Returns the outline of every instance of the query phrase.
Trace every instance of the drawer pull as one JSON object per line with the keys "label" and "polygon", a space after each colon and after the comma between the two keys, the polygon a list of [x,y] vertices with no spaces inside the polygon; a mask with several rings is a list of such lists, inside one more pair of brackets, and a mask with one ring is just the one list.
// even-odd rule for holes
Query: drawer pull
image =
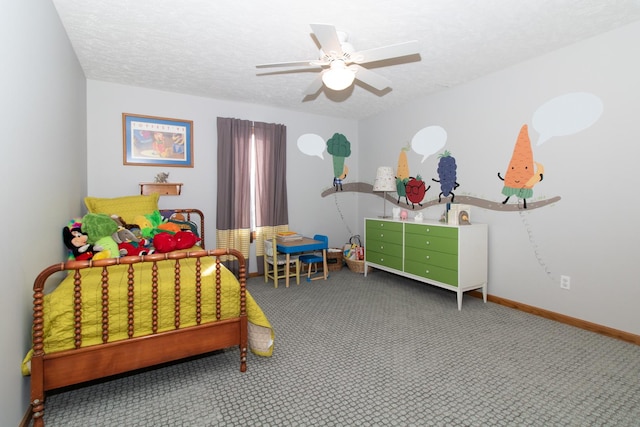
{"label": "drawer pull", "polygon": [[425,274],[429,274],[431,272],[429,270],[425,270]]}
{"label": "drawer pull", "polygon": [[430,245],[430,241],[426,241],[426,245]]}
{"label": "drawer pull", "polygon": [[384,235],[382,232],[380,235],[381,238],[385,236]]}
{"label": "drawer pull", "polygon": [[383,250],[384,248],[384,246],[380,246],[380,249]]}
{"label": "drawer pull", "polygon": [[430,260],[430,256],[428,254],[425,258],[428,260],[429,258]]}

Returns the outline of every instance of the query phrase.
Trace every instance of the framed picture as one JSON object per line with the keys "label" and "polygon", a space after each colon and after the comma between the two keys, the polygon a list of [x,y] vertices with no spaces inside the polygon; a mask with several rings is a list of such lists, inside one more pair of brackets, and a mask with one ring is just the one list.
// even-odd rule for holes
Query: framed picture
{"label": "framed picture", "polygon": [[157,166],[170,167],[193,167],[193,142],[192,138],[193,128],[193,122],[185,120],[129,114],[124,112],[122,116],[123,124],[123,165]]}

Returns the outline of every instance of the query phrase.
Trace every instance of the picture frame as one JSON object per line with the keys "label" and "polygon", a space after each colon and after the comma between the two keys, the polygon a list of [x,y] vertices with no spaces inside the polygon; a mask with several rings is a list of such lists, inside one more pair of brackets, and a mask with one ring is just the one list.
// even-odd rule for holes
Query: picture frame
{"label": "picture frame", "polygon": [[193,121],[178,119],[122,113],[123,139],[123,165],[150,166],[175,167],[193,167]]}

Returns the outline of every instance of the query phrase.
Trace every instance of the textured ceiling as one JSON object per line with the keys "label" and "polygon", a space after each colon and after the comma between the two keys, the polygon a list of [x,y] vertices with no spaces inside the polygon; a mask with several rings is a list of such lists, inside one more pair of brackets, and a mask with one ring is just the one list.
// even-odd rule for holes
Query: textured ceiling
{"label": "textured ceiling", "polygon": [[[53,0],[87,78],[97,80],[220,99],[234,100],[274,106],[311,113],[350,118],[363,118],[443,89],[463,83],[514,64],[640,19],[640,0],[364,0],[325,0],[314,2],[304,0],[246,0],[230,1],[200,0]],[[257,64],[318,59],[318,48],[311,34],[310,23],[334,24],[338,30],[347,32],[356,51],[414,40],[418,40],[420,54],[365,65],[392,82],[391,88],[381,92],[359,83],[342,92],[335,92],[324,88],[314,96],[304,96],[317,71],[290,72],[286,69],[255,69]]]}

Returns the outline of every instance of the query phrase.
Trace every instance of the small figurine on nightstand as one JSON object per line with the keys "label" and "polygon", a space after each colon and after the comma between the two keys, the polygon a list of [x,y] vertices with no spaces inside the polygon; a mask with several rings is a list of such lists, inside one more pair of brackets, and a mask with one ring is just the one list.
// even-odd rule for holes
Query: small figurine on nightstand
{"label": "small figurine on nightstand", "polygon": [[408,212],[406,210],[402,210],[400,214],[400,219],[403,220],[407,220],[408,216]]}
{"label": "small figurine on nightstand", "polygon": [[155,176],[154,181],[156,183],[167,183],[168,181],[169,173],[164,172],[160,172]]}

